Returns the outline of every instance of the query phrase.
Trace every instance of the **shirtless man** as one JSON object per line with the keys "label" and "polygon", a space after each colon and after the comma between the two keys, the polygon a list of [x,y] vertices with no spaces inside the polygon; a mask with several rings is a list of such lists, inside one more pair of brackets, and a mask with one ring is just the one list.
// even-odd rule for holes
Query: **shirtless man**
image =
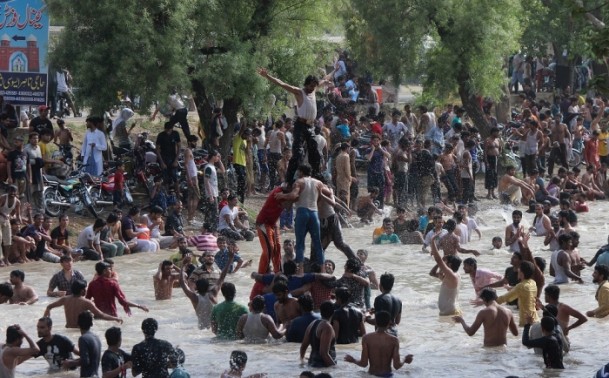
{"label": "shirtless man", "polygon": [[24,284],[25,276],[24,272],[21,270],[15,270],[10,273],[10,282],[13,286],[14,293],[12,297],[9,302],[12,304],[26,305],[30,305],[38,301],[38,296],[32,287]]}
{"label": "shirtless man", "polygon": [[499,129],[493,127],[490,132],[490,136],[484,141],[484,160],[486,168],[485,177],[485,187],[487,190],[487,200],[492,198],[497,199],[495,192],[495,188],[497,187],[497,180],[498,158],[501,153],[501,142],[499,136]]}
{"label": "shirtless man", "polygon": [[438,300],[438,305],[441,316],[452,315],[459,315],[461,312],[457,303],[460,284],[460,277],[457,273],[461,264],[461,260],[458,256],[452,255],[447,255],[443,258],[440,256],[437,245],[437,240],[441,232],[436,232],[432,238],[431,243],[431,253],[437,263],[430,272],[430,276],[439,278],[442,282]]}
{"label": "shirtless man", "polygon": [[[70,129],[71,128],[65,127],[65,122],[62,118],[57,120],[58,129],[55,130],[53,142],[58,145],[59,149],[63,154],[66,160],[74,158],[73,157],[72,151],[70,146],[74,139]],[[73,168],[71,164],[71,168]]]}
{"label": "shirtless man", "polygon": [[519,240],[522,240],[525,234],[524,226],[520,224],[522,217],[522,212],[519,210],[514,210],[512,213],[512,219],[513,223],[507,226],[505,230],[505,245],[509,247],[510,252],[520,252]]}
{"label": "shirtless man", "polygon": [[506,336],[508,328],[514,336],[518,336],[518,329],[511,311],[503,306],[499,306],[496,301],[497,295],[495,289],[485,288],[480,292],[480,297],[483,301],[486,307],[479,311],[473,324],[470,327],[461,316],[454,316],[453,319],[456,323],[460,323],[465,331],[469,336],[473,336],[482,324],[484,331],[484,346],[489,347],[502,346],[507,344],[507,340]]}
{"label": "shirtless man", "polygon": [[[269,163],[270,181],[268,191],[272,190],[276,186],[280,184],[283,180],[278,180],[278,169],[279,161],[282,159],[283,153],[286,147],[285,128],[284,122],[280,120],[275,122],[273,130],[269,132],[265,142],[265,148],[269,148],[269,154],[268,159]],[[287,170],[287,163],[284,171]],[[289,157],[286,161],[289,162]],[[288,149],[288,151],[292,151]]]}
{"label": "shirtless man", "polygon": [[391,318],[390,314],[385,311],[381,311],[375,314],[375,318],[376,328],[375,332],[369,333],[362,337],[362,351],[359,361],[349,354],[345,356],[344,360],[362,367],[366,367],[370,364],[368,374],[380,377],[385,377],[392,376],[391,363],[396,370],[401,368],[405,364],[410,364],[413,360],[413,355],[407,354],[402,362],[399,352],[399,340],[397,337],[387,333]]}
{"label": "shirtless man", "polygon": [[289,330],[290,322],[294,319],[302,315],[301,309],[297,299],[289,296],[289,290],[287,285],[282,282],[278,282],[273,285],[272,291],[277,300],[274,305],[274,308],[278,324],[283,324],[285,328]]}
{"label": "shirtless man", "polygon": [[527,204],[530,199],[534,198],[535,189],[526,182],[515,177],[516,169],[513,165],[506,168],[506,172],[499,181],[498,189],[502,202],[509,202],[517,206],[519,205],[518,200],[521,200],[522,204]]}
{"label": "shirtless man", "polygon": [[460,238],[454,233],[456,226],[456,222],[453,218],[446,221],[445,228],[449,233],[443,236],[439,241],[439,247],[444,251],[444,255],[457,255],[458,252],[463,253],[470,253],[475,256],[479,256],[481,254],[475,250],[465,249],[461,247],[460,242]]}
{"label": "shirtless man", "polygon": [[553,176],[553,171],[555,162],[559,161],[563,167],[568,168],[567,155],[567,144],[571,146],[571,135],[566,124],[560,122],[560,116],[559,114],[552,124],[551,131],[551,136],[552,147],[548,164],[548,170],[549,176]]}
{"label": "shirtless man", "polygon": [[[1,358],[0,363],[0,372],[3,378],[5,377],[9,378],[14,377],[16,367],[28,359],[34,357],[40,353],[40,350],[37,344],[24,332],[18,324],[7,327],[6,334],[6,343],[2,345],[0,354]],[[25,348],[21,347],[24,338],[28,342],[29,346]]]}
{"label": "shirtless man", "polygon": [[581,277],[581,272],[587,265],[585,260],[581,256],[579,251],[577,247],[579,246],[580,236],[578,232],[573,230],[568,233],[571,237],[571,249],[566,251],[570,258],[572,271],[577,275]]}
{"label": "shirtless man", "polygon": [[443,183],[447,189],[448,193],[448,202],[454,202],[456,198],[458,189],[456,179],[457,169],[456,158],[453,151],[454,149],[452,145],[446,142],[443,153],[439,156],[438,161],[442,165],[445,175],[439,178]]}
{"label": "shirtless man", "polygon": [[[558,308],[558,313],[556,318],[563,331],[564,335],[567,336],[569,331],[587,322],[587,317],[582,313],[564,303],[559,302],[560,290],[559,286],[555,285],[549,285],[544,289],[545,299],[546,303],[554,305]],[[538,298],[537,300],[537,304],[543,311],[544,306]],[[570,317],[572,316],[577,319],[574,323],[570,324]]]}
{"label": "shirtless man", "polygon": [[64,306],[64,309],[66,321],[66,328],[78,328],[78,324],[77,322],[79,314],[85,311],[90,311],[94,314],[95,318],[123,323],[123,319],[106,314],[99,310],[91,300],[85,298],[87,282],[83,280],[78,279],[72,282],[71,289],[73,294],[64,296],[47,306],[44,313],[43,317],[50,317],[51,311],[54,308]]}
{"label": "shirtless man", "polygon": [[153,281],[156,300],[164,300],[171,299],[173,287],[179,285],[180,269],[177,267],[169,260],[165,260],[160,263],[159,264],[157,272],[153,277]]}
{"label": "shirtless man", "polygon": [[605,199],[605,195],[603,190],[596,185],[595,174],[595,167],[591,165],[586,168],[586,172],[584,173],[579,181],[582,187],[586,189],[586,194],[589,199]]}

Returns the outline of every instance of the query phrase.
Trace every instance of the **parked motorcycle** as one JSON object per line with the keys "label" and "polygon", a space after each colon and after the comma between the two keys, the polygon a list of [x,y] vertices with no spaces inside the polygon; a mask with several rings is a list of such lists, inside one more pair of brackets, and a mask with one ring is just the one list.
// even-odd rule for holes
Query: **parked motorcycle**
{"label": "parked motorcycle", "polygon": [[[113,198],[115,171],[102,176],[100,180],[94,180],[94,182],[90,189],[90,195],[93,201],[93,207],[97,213],[101,213],[106,210],[107,207],[113,207]],[[129,187],[125,179],[125,184],[123,189],[124,193],[124,202],[130,206],[133,205],[133,199]],[[127,174],[125,171],[123,174],[126,179]]]}
{"label": "parked motorcycle", "polygon": [[64,211],[73,206],[76,213],[82,213],[86,207],[90,214],[97,218],[98,214],[94,207],[94,203],[88,189],[87,185],[91,180],[89,174],[82,172],[77,172],[75,175],[68,177],[65,181],[55,176],[47,175],[43,175],[44,184],[43,195],[43,202],[46,214],[53,217],[57,217]]}

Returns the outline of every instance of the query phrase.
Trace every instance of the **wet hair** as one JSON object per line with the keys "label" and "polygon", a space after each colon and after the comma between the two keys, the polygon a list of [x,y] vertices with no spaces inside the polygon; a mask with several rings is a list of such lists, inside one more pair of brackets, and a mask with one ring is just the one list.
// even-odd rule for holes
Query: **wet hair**
{"label": "wet hair", "polygon": [[308,313],[312,311],[314,307],[314,303],[313,299],[311,295],[307,293],[305,293],[298,298],[298,302],[303,313]]}
{"label": "wet hair", "polygon": [[180,366],[184,364],[185,362],[185,355],[184,351],[180,348],[175,348],[173,352],[169,357],[170,362],[174,363],[176,365]]}
{"label": "wet hair", "polygon": [[548,316],[544,316],[541,320],[541,326],[542,330],[552,333],[556,325],[556,321],[555,318]]}
{"label": "wet hair", "polygon": [[319,85],[319,80],[316,76],[310,75],[309,75],[305,78],[304,85],[306,86],[312,84]]}
{"label": "wet hair", "polygon": [[93,325],[93,315],[91,311],[87,310],[82,312],[78,315],[77,323],[78,327],[83,330],[89,330]]}
{"label": "wet hair", "polygon": [[74,259],[69,255],[62,255],[60,258],[60,263],[65,262],[71,261]]}
{"label": "wet hair", "polygon": [[224,296],[225,300],[233,300],[236,294],[236,289],[234,284],[229,282],[224,282],[221,287],[221,291],[223,296]]}
{"label": "wet hair", "polygon": [[573,239],[571,235],[569,234],[561,234],[558,238],[558,242],[560,247],[562,248],[565,244],[569,242]]}
{"label": "wet hair", "polygon": [[325,263],[330,263],[332,265],[332,269],[334,270],[336,269],[336,265],[333,260],[327,259],[326,258]]}
{"label": "wet hair", "polygon": [[333,302],[329,301],[324,301],[320,306],[320,314],[323,319],[330,319],[334,313],[335,309]]}
{"label": "wet hair", "polygon": [[290,259],[283,264],[283,272],[288,276],[294,275],[296,273],[297,267],[296,263]]}
{"label": "wet hair", "polygon": [[533,265],[534,264],[528,261],[523,261],[520,266],[520,268],[519,268],[523,275],[525,279],[529,279],[532,277],[535,270]]}
{"label": "wet hair", "polygon": [[497,299],[497,294],[494,288],[483,288],[481,291],[479,296],[484,302],[488,302],[493,301]]}
{"label": "wet hair", "polygon": [[549,285],[544,288],[544,293],[549,297],[554,300],[558,301],[559,299],[560,293],[560,289],[558,285]]}
{"label": "wet hair", "polygon": [[412,232],[417,231],[419,227],[419,223],[418,219],[410,219],[406,224],[406,230],[410,232]]}
{"label": "wet hair", "polygon": [[604,279],[605,280],[609,279],[609,268],[607,265],[601,264],[597,264],[594,269],[599,274],[603,275]]}
{"label": "wet hair", "polygon": [[477,268],[477,260],[475,258],[469,257],[464,260],[463,263],[465,265],[474,266],[472,267]]}
{"label": "wet hair", "polygon": [[95,266],[96,273],[101,276],[106,269],[110,267],[110,266],[111,265],[104,261],[99,261],[101,262],[97,262]]}
{"label": "wet hair", "polygon": [[514,210],[512,213],[512,216],[518,216],[522,217],[523,213],[522,215],[522,211],[518,210]]}
{"label": "wet hair", "polygon": [[300,377],[311,378],[315,378],[315,374],[313,372],[309,371],[304,371],[300,373]]}
{"label": "wet hair", "polygon": [[558,314],[558,308],[556,305],[552,304],[549,304],[545,306],[544,305],[543,314],[542,316],[547,316],[556,319],[556,318]]}
{"label": "wet hair", "polygon": [[13,296],[14,292],[12,285],[10,283],[6,282],[7,283],[1,283],[0,286],[0,295],[10,298]]}
{"label": "wet hair", "polygon": [[282,282],[277,282],[273,285],[272,290],[274,294],[289,292],[289,289],[286,283]]}
{"label": "wet hair", "polygon": [[381,275],[380,280],[380,286],[386,290],[391,291],[393,287],[395,279],[394,275],[390,273],[385,273]]}
{"label": "wet hair", "polygon": [[456,222],[454,219],[450,219],[446,221],[444,228],[449,232],[455,231],[457,223]]}
{"label": "wet hair", "polygon": [[25,273],[21,270],[18,269],[16,270],[11,271],[10,276],[13,277],[19,278],[22,281],[26,280],[25,279]]}
{"label": "wet hair", "polygon": [[106,341],[108,345],[109,346],[113,346],[117,345],[121,341],[122,333],[121,329],[118,327],[111,327],[106,330],[105,335]]}
{"label": "wet hair", "polygon": [[19,328],[16,326],[11,326],[7,327],[6,334],[6,344],[11,344],[16,341],[22,338],[21,334],[19,332]]}
{"label": "wet hair", "polygon": [[251,304],[252,309],[256,312],[260,312],[264,309],[265,305],[265,301],[263,296],[259,295],[257,295],[252,299]]}
{"label": "wet hair", "polygon": [[450,255],[446,256],[446,262],[449,267],[455,272],[458,272],[459,269],[462,261],[460,257],[453,255]]}
{"label": "wet hair", "polygon": [[306,177],[311,176],[311,172],[312,170],[310,166],[305,164],[300,164],[302,165],[299,165],[297,170],[304,176]]}
{"label": "wet hair", "polygon": [[390,323],[391,319],[391,315],[386,311],[380,311],[376,313],[375,312],[375,317],[376,325],[379,327],[388,327]]}
{"label": "wet hair", "polygon": [[43,322],[50,328],[52,327],[53,323],[52,318],[48,316],[46,316],[39,318],[38,322]]}
{"label": "wet hair", "polygon": [[343,286],[344,287],[340,287],[335,290],[336,299],[341,301],[340,302],[343,304],[348,304],[352,296],[348,288]]}
{"label": "wet hair", "polygon": [[534,259],[535,263],[542,273],[543,271],[544,273],[546,266],[546,261],[543,257],[539,256],[535,256]]}
{"label": "wet hair", "polygon": [[247,362],[247,355],[245,352],[236,350],[231,353],[229,364],[230,364],[231,369],[236,370],[240,370],[244,369]]}
{"label": "wet hair", "polygon": [[349,259],[348,259],[346,263],[345,268],[348,272],[355,273],[359,272],[361,269],[361,261],[357,259],[351,258]]}
{"label": "wet hair", "polygon": [[86,289],[87,287],[87,283],[85,280],[77,279],[72,282],[71,287],[71,291],[73,295],[78,297],[82,295],[82,291]]}
{"label": "wet hair", "polygon": [[158,322],[153,318],[148,318],[144,320],[143,320],[141,325],[141,329],[145,336],[148,336],[153,337],[158,329]]}

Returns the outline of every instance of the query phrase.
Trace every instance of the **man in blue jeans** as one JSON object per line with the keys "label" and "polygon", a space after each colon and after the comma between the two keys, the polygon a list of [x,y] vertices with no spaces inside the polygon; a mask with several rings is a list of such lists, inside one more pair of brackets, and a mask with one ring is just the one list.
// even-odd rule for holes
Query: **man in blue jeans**
{"label": "man in blue jeans", "polygon": [[317,202],[320,195],[327,195],[322,182],[311,177],[311,167],[307,165],[299,165],[297,172],[299,177],[293,185],[291,192],[287,193],[278,193],[274,196],[279,200],[295,201],[296,213],[294,224],[296,241],[296,257],[294,261],[298,264],[301,273],[304,259],[305,240],[306,234],[310,232],[311,238],[311,263],[317,263],[323,266],[324,258],[320,235],[320,224],[318,214]]}

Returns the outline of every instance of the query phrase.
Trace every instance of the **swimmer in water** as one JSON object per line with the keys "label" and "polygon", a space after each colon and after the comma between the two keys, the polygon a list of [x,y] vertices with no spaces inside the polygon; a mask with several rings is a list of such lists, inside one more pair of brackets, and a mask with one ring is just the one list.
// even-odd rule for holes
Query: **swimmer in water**
{"label": "swimmer in water", "polygon": [[359,360],[348,354],[345,356],[344,360],[362,367],[367,367],[370,363],[369,374],[379,377],[393,377],[391,366],[393,361],[393,369],[399,369],[405,364],[410,364],[413,360],[413,355],[409,354],[402,360],[399,353],[399,339],[395,336],[391,335],[386,332],[391,322],[391,317],[389,313],[385,311],[381,311],[375,314],[376,332],[366,334],[362,338],[362,349],[361,356]]}

